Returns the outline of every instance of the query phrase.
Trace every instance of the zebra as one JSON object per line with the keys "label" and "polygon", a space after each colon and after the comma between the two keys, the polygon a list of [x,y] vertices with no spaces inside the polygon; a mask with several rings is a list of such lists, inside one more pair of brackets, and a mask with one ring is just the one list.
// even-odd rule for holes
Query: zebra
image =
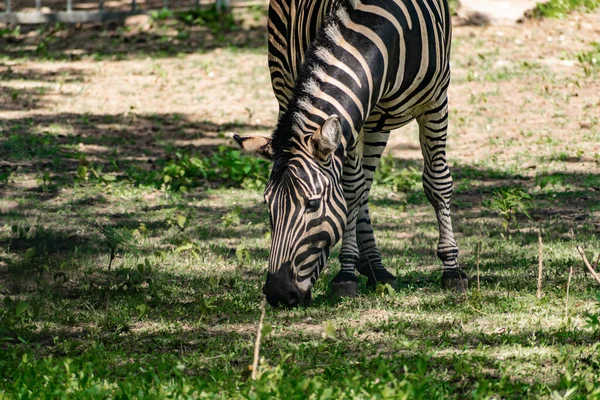
{"label": "zebra", "polygon": [[271,0],[268,13],[269,65],[273,89],[279,104],[279,118],[271,137],[232,135],[238,147],[274,161],[263,197],[269,209],[272,234],[267,278],[263,290],[270,305],[294,306],[311,303],[311,291],[323,268],[332,247],[341,239],[340,270],[331,283],[333,294],[341,296],[356,296],[358,279],[355,271],[367,276],[367,285],[372,287],[379,283],[396,285],[396,277],[383,266],[381,253],[377,246],[369,216],[368,199],[375,171],[391,131],[417,120],[424,163],[422,178],[424,191],[436,214],[439,233],[437,253],[443,264],[442,287],[464,291],[469,281],[457,263],[458,249],[453,233],[450,211],[453,182],[446,159],[445,149],[448,124],[448,88],[450,81],[451,22],[447,0]]}

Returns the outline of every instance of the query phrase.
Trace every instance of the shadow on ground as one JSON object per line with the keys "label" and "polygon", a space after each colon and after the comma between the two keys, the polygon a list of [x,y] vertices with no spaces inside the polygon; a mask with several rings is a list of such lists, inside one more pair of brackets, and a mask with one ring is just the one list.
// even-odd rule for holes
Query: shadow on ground
{"label": "shadow on ground", "polygon": [[23,26],[22,31],[11,35],[5,34],[2,38],[2,57],[6,59],[51,60],[78,60],[91,57],[98,61],[104,58],[129,59],[139,57],[171,57],[180,54],[198,53],[224,47],[236,47],[250,49],[265,48],[267,40],[265,12],[258,10],[244,13],[246,19],[250,18],[250,23],[238,21],[234,23],[228,20],[224,22],[214,21],[205,26],[191,24],[172,18],[162,21],[148,20],[141,25],[127,26],[120,23],[62,25],[58,24],[53,27],[36,27]]}
{"label": "shadow on ground", "polygon": [[3,119],[0,123],[0,153],[5,155],[0,161],[0,172],[18,171],[27,172],[46,171],[57,177],[74,172],[84,159],[91,163],[122,168],[137,167],[148,170],[157,169],[156,161],[172,159],[179,152],[207,155],[211,154],[222,144],[226,142],[225,133],[232,130],[242,133],[247,130],[270,129],[264,125],[234,123],[217,125],[211,122],[198,122],[189,120],[185,115],[175,114],[155,114],[101,115],[61,113],[57,114],[33,114],[26,118]]}

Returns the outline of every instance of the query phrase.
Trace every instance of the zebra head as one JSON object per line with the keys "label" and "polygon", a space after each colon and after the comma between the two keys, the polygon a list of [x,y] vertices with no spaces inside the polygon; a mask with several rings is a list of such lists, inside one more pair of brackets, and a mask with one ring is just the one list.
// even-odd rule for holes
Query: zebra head
{"label": "zebra head", "polygon": [[267,280],[263,290],[269,303],[274,306],[281,304],[286,306],[307,305],[311,302],[311,290],[324,266],[331,249],[340,239],[346,223],[346,206],[340,180],[343,149],[339,146],[342,138],[342,128],[337,116],[330,116],[319,128],[309,132],[284,126],[280,123],[272,138],[233,136],[239,146],[247,151],[256,153],[274,161],[270,178],[265,189],[264,197],[269,209],[272,234]]}

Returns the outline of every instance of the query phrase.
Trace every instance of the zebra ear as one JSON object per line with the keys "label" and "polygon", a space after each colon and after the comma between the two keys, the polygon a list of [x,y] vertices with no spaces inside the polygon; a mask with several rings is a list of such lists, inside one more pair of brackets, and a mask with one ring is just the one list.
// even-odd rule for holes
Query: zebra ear
{"label": "zebra ear", "polygon": [[240,148],[250,153],[254,153],[263,157],[271,161],[273,157],[272,140],[273,139],[261,136],[256,136],[242,137],[236,134],[232,133],[231,136]]}
{"label": "zebra ear", "polygon": [[340,144],[342,135],[342,129],[341,124],[337,115],[334,115],[327,118],[323,125],[316,131],[312,138],[314,156],[321,159],[327,159],[337,148]]}

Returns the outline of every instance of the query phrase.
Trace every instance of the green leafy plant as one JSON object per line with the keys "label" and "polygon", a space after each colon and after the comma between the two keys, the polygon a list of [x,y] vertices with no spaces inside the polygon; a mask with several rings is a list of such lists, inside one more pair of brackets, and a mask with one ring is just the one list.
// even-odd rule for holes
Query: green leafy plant
{"label": "green leafy plant", "polygon": [[246,264],[250,261],[250,253],[248,249],[243,245],[241,245],[236,248],[236,253],[235,251],[237,261],[240,266],[242,266]]}
{"label": "green leafy plant", "polygon": [[576,56],[580,66],[583,68],[584,74],[588,77],[594,76],[594,77],[598,76],[600,69],[600,42],[592,42],[592,49],[588,51],[582,51],[577,53]]}
{"label": "green leafy plant", "polygon": [[177,153],[177,158],[164,167],[163,172],[164,173],[162,187],[163,190],[173,190],[183,192],[187,192],[189,187],[193,186],[196,180],[208,178],[209,168],[206,161],[195,157],[191,157]]}
{"label": "green leafy plant", "polygon": [[5,296],[2,302],[3,306],[0,310],[0,346],[3,341],[12,341],[17,340],[24,344],[28,343],[25,339],[35,327],[33,320],[39,313],[39,305],[34,303],[29,299],[21,299]]}
{"label": "green leafy plant", "polygon": [[15,27],[8,26],[6,27],[0,28],[0,37],[18,37],[20,34],[20,26],[18,25]]}
{"label": "green leafy plant", "polygon": [[80,160],[80,164],[77,169],[75,177],[75,183],[82,184],[91,180],[108,185],[117,181],[117,176],[113,174],[103,174],[100,170],[89,164],[85,158]]}
{"label": "green leafy plant", "polygon": [[52,179],[47,171],[42,174],[36,178],[36,181],[41,190],[41,191],[46,192],[51,188],[52,184]]}
{"label": "green leafy plant", "polygon": [[224,146],[220,146],[217,152],[208,157],[199,158],[179,153],[176,154],[176,159],[172,160],[164,167],[161,185],[163,190],[186,192],[190,187],[199,186],[205,181],[219,181],[248,189],[259,189],[263,187],[269,177],[269,163],[265,160],[241,154],[240,151]]}
{"label": "green leafy plant", "polygon": [[11,171],[2,171],[4,172],[0,172],[0,184],[7,184],[11,182],[14,183],[15,173]]}
{"label": "green leafy plant", "polygon": [[596,302],[597,300],[596,306],[596,310],[597,311],[588,313],[586,317],[586,328],[590,329],[594,331],[600,331],[600,291],[596,291]]}
{"label": "green leafy plant", "polygon": [[76,175],[76,179],[75,177],[76,182],[87,182],[89,178],[89,170],[87,166],[85,165],[80,165],[77,170]]}
{"label": "green leafy plant", "polygon": [[408,193],[417,189],[421,180],[421,173],[412,167],[404,168],[399,168],[391,154],[382,158],[374,176],[374,181],[379,184],[391,187],[395,191]]}
{"label": "green leafy plant", "polygon": [[221,219],[224,227],[227,227],[238,226],[241,224],[241,220],[240,215],[242,210],[239,206],[237,207],[236,207],[231,211],[224,215]]}
{"label": "green leafy plant", "polygon": [[209,158],[209,162],[214,169],[213,172],[216,178],[234,182],[239,184],[242,188],[251,189],[257,189],[262,188],[268,179],[270,166],[268,162],[262,159],[242,154],[239,150],[235,150],[224,146],[220,146],[217,153],[215,153]]}
{"label": "green leafy plant", "polygon": [[394,296],[396,293],[395,289],[389,284],[385,283],[387,284],[377,284],[376,291],[376,293],[379,297]]}
{"label": "green leafy plant", "polygon": [[531,198],[530,195],[519,188],[513,188],[509,189],[500,189],[495,191],[491,200],[484,202],[484,204],[503,218],[503,227],[508,235],[511,223],[516,223],[516,217],[518,214],[522,214],[529,218],[531,218],[528,212],[529,205],[528,203]]}
{"label": "green leafy plant", "polygon": [[538,3],[532,12],[532,16],[539,18],[543,17],[550,18],[563,18],[571,12],[576,10],[589,11],[593,11],[600,6],[600,0],[550,0],[550,1]]}
{"label": "green leafy plant", "polygon": [[159,10],[154,10],[150,12],[150,18],[154,21],[164,21],[168,19],[173,17],[173,12],[167,8],[163,8]]}
{"label": "green leafy plant", "polygon": [[216,5],[212,5],[207,8],[198,8],[191,10],[180,12],[176,14],[176,18],[190,25],[195,25],[208,27],[215,33],[223,31],[231,31],[236,29],[236,22],[230,10],[226,9],[219,9]]}
{"label": "green leafy plant", "polygon": [[110,252],[108,267],[109,281],[106,297],[106,311],[108,311],[110,304],[110,292],[112,283],[110,278],[112,264],[119,250],[128,248],[133,236],[131,230],[115,228],[110,226],[106,226],[102,228],[102,234],[104,238],[104,243]]}
{"label": "green leafy plant", "polygon": [[102,234],[104,238],[104,243],[109,249],[111,253],[111,261],[114,259],[118,251],[121,250],[129,249],[130,245],[133,235],[131,231],[125,228],[117,228],[110,226],[106,226],[102,228]]}

